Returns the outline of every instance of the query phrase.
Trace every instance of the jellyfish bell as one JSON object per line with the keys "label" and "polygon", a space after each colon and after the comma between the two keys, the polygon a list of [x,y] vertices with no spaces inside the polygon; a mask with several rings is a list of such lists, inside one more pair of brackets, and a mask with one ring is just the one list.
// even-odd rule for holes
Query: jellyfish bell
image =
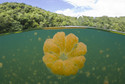
{"label": "jellyfish bell", "polygon": [[51,70],[51,72],[57,75],[68,76],[72,75],[76,75],[79,70],[80,69],[84,67],[85,60],[86,60],[84,56],[85,55],[87,51],[87,47],[84,43],[80,42],[78,42],[78,37],[76,36],[72,33],[71,33],[66,36],[64,32],[57,32],[53,37],[51,40],[50,38],[46,40],[43,47],[44,55],[42,59],[43,59],[43,61],[47,67]]}

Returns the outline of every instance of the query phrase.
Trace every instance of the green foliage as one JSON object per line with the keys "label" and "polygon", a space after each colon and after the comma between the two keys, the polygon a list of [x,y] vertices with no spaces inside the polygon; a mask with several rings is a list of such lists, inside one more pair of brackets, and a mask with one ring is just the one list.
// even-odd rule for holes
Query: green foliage
{"label": "green foliage", "polygon": [[124,31],[125,33],[125,17],[109,17],[105,16],[101,17],[94,17],[82,16],[78,18],[75,17],[65,16],[61,14],[58,14],[43,10],[43,9],[24,4],[25,3],[11,3],[5,2],[7,3],[0,4],[0,33],[6,33],[11,32],[20,31],[28,29],[40,28],[45,27],[65,26],[90,26],[100,28],[108,29],[112,29],[120,31]]}
{"label": "green foliage", "polygon": [[[63,26],[73,25],[73,24],[77,22],[77,19],[71,17],[58,14],[47,11],[44,10],[39,8],[30,6],[31,5],[26,5],[23,3],[7,3],[9,2],[1,4],[0,5],[0,33],[12,32],[17,31],[22,31],[22,30],[38,28],[46,27]],[[73,19],[74,21],[71,20]]]}
{"label": "green foliage", "polygon": [[104,16],[102,17],[94,17],[82,16],[78,18],[79,25],[84,26],[91,26],[99,28],[108,29],[116,30],[125,32],[125,17],[113,17],[115,18],[111,17]]}

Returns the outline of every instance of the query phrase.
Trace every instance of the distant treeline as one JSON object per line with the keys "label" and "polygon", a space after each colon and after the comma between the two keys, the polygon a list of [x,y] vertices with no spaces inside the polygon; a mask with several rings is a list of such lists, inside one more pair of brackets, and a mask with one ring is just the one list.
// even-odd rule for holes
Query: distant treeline
{"label": "distant treeline", "polygon": [[5,2],[7,3],[0,4],[0,33],[5,33],[19,31],[30,29],[34,29],[46,27],[64,26],[91,26],[99,28],[113,29],[121,31],[125,31],[125,17],[114,17],[116,18],[104,16],[102,17],[94,17],[82,16],[78,18],[76,17],[65,16],[61,14],[58,14],[43,10],[43,9],[37,7],[33,7],[29,5],[27,5],[23,3],[11,3]]}
{"label": "distant treeline", "polygon": [[94,17],[82,16],[78,18],[78,21],[79,25],[90,26],[99,28],[108,29],[120,31],[125,32],[125,17],[109,17],[105,16],[99,17]]}

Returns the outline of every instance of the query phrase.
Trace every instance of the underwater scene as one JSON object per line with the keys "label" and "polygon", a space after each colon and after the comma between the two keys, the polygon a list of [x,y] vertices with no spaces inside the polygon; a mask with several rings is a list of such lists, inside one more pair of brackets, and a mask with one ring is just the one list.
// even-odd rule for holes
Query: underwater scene
{"label": "underwater scene", "polygon": [[[77,29],[50,29],[46,30],[42,29],[24,32],[11,34],[0,36],[0,84],[124,84],[125,82],[125,35],[118,34],[101,30],[95,29],[88,29],[90,28],[83,29],[79,29],[75,28]],[[65,52],[69,52],[71,49],[69,48],[74,48],[74,52],[70,53],[70,55],[65,55],[65,53],[60,54],[60,58],[52,58],[55,56],[55,52],[57,54],[64,50],[66,47]],[[55,44],[50,43],[48,40],[53,39],[51,38],[56,39],[57,44],[59,45],[61,49],[59,51]],[[68,59],[67,56],[71,57],[74,56],[74,58],[69,60],[70,61],[64,61],[66,59]],[[58,59],[58,60],[62,59],[64,60],[63,61],[59,61],[52,64],[51,62]],[[65,38],[64,39],[62,43],[59,43],[61,38]],[[64,45],[62,45],[62,44],[67,41],[68,43]],[[76,55],[80,55],[82,56],[78,58]],[[45,53],[48,52],[54,56]],[[61,67],[62,69],[57,69],[57,67],[59,68]],[[45,45],[50,45],[48,49],[48,46]],[[69,39],[74,39],[73,41]],[[65,67],[63,69],[61,66]],[[47,44],[47,41],[48,41],[49,44]],[[63,65],[60,64],[63,63]]]}

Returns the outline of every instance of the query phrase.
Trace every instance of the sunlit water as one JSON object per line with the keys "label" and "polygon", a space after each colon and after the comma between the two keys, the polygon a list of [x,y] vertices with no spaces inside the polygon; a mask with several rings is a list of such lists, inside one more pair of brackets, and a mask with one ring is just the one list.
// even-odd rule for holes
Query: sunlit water
{"label": "sunlit water", "polygon": [[[4,36],[0,36],[0,84],[124,84],[125,82],[125,36],[123,35],[116,34],[109,32],[99,30],[91,29],[63,29],[59,30],[37,30],[26,32],[15,34],[6,35]],[[46,67],[42,60],[43,55],[44,57],[43,50],[43,45],[46,39],[48,38],[52,38],[55,33],[59,32],[62,31],[67,35],[71,33],[75,34],[79,39],[79,41],[85,43],[87,46],[87,54],[85,55],[86,59],[85,66],[76,74],[78,75],[67,76],[63,76],[65,77],[55,75]]]}

